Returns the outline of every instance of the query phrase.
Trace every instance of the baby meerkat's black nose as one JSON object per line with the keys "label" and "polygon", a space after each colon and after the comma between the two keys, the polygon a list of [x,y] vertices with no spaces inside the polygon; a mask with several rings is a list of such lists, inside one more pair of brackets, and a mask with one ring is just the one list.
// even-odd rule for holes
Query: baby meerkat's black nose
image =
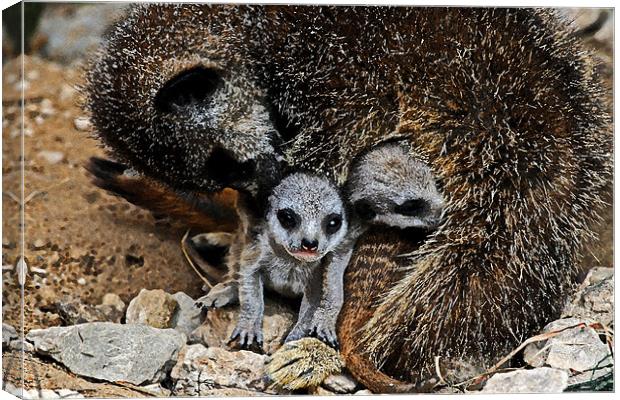
{"label": "baby meerkat's black nose", "polygon": [[304,238],[301,242],[301,246],[303,250],[313,251],[317,250],[318,246],[318,240],[314,240],[310,241]]}

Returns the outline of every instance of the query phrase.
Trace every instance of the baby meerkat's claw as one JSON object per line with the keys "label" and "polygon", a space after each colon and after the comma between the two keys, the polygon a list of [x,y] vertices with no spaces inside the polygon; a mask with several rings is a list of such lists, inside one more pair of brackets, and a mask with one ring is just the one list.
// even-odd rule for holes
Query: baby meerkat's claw
{"label": "baby meerkat's claw", "polygon": [[227,344],[230,345],[237,340],[239,345],[241,349],[250,350],[254,351],[251,348],[258,347],[262,352],[263,342],[263,338],[262,329],[259,327],[250,327],[250,328],[238,325],[233,331]]}

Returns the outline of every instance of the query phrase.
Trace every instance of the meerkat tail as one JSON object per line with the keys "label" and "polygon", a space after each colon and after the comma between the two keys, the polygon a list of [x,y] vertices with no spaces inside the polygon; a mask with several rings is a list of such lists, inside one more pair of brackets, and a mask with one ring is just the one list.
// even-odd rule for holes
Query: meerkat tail
{"label": "meerkat tail", "polygon": [[85,165],[86,170],[91,173],[93,177],[92,181],[95,185],[140,207],[148,210],[157,215],[162,215],[179,221],[190,227],[206,232],[216,231],[221,232],[231,232],[237,227],[238,219],[235,209],[236,203],[236,191],[228,189],[212,194],[189,192],[183,193],[172,189],[162,183],[142,175],[126,173],[129,168],[123,164],[114,161],[93,157]]}
{"label": "meerkat tail", "polygon": [[396,393],[421,393],[430,392],[436,382],[432,380],[421,382],[416,384],[397,380],[380,371],[369,359],[357,352],[350,352],[343,356],[346,367],[356,380],[358,381],[373,393],[385,394]]}

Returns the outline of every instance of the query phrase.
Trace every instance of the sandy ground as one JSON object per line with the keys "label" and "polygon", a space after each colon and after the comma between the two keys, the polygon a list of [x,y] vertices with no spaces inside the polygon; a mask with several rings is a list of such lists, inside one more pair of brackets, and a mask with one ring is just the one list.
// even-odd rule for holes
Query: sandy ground
{"label": "sandy ground", "polygon": [[[68,298],[91,304],[99,304],[106,293],[117,293],[126,303],[143,288],[161,288],[168,292],[183,291],[196,298],[201,292],[201,282],[183,257],[179,244],[184,231],[183,227],[156,223],[150,214],[104,192],[91,185],[82,164],[90,157],[105,154],[88,132],[76,128],[75,119],[84,116],[78,105],[79,96],[73,87],[79,83],[81,74],[79,65],[68,66],[54,63],[35,57],[26,57],[25,161],[26,259],[30,270],[25,284],[24,327],[26,332],[31,329],[58,325],[62,322],[59,316],[49,310],[59,299]],[[3,286],[3,321],[19,328],[20,314],[19,289],[15,267],[19,254],[19,212],[20,178],[19,165],[20,143],[19,77],[20,59],[14,59],[3,65],[3,236],[2,240]],[[122,386],[94,382],[76,377],[57,364],[26,354],[25,384],[27,388],[70,388],[78,390],[87,396],[107,397],[142,396],[141,392]],[[611,206],[605,214],[606,220],[599,228],[600,240],[592,246],[583,264],[584,269],[594,266],[613,266],[613,211]],[[594,39],[590,42],[601,62],[599,68],[606,82],[610,100],[612,76],[612,49],[609,43]],[[19,380],[19,353],[5,350],[3,367],[5,380],[17,384]]]}
{"label": "sandy ground", "polygon": [[[90,157],[105,154],[88,132],[76,130],[74,120],[82,115],[74,87],[81,77],[79,66],[68,67],[29,57],[25,61],[26,78],[25,149],[25,230],[26,243],[25,254],[29,270],[25,285],[24,328],[27,333],[31,329],[58,325],[62,322],[57,314],[45,310],[61,299],[69,298],[90,304],[99,304],[106,293],[116,293],[127,303],[143,288],[160,288],[171,293],[182,291],[195,298],[200,294],[202,283],[185,260],[179,245],[185,228],[168,225],[156,225],[151,215],[91,185],[83,164]],[[3,230],[2,250],[3,270],[3,321],[18,328],[20,314],[19,289],[15,267],[20,253],[18,245],[20,179],[19,164],[20,144],[19,77],[20,59],[6,63],[3,69]],[[41,367],[41,362],[28,357],[26,387],[33,387],[37,380],[43,380],[43,387],[69,387],[70,382],[59,384],[52,381],[70,376],[61,368],[44,368],[38,373],[29,373]],[[11,361],[16,355],[4,352],[4,364],[7,380],[14,380],[17,365]],[[123,391],[109,394],[116,396],[129,395]],[[77,379],[76,387],[88,382]]]}

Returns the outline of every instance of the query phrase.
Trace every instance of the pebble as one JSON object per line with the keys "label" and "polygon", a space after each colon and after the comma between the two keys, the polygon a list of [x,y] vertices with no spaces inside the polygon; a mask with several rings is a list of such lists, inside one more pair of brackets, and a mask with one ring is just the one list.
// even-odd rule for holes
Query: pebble
{"label": "pebble", "polygon": [[346,374],[337,374],[335,375],[331,375],[326,378],[322,385],[327,389],[334,392],[344,394],[349,393],[353,393],[358,385],[356,381],[350,375]]}
{"label": "pebble", "polygon": [[41,249],[45,247],[46,243],[44,240],[40,239],[36,239],[33,244],[34,249],[37,250]]}
{"label": "pebble", "polygon": [[2,326],[2,345],[5,346],[9,345],[10,342],[18,338],[19,337],[15,328],[9,324],[3,323]]}
{"label": "pebble", "polygon": [[49,265],[53,265],[57,263],[60,259],[60,255],[56,252],[53,252],[48,258],[48,263]]}
{"label": "pebble", "polygon": [[114,293],[108,293],[103,296],[101,305],[107,305],[112,306],[118,310],[123,311],[125,308],[125,304],[121,298],[120,297],[120,296]]}
{"label": "pebble", "polygon": [[89,131],[91,128],[91,123],[89,118],[87,117],[79,117],[74,119],[74,127],[79,131]]}
{"label": "pebble", "polygon": [[46,276],[47,275],[47,271],[45,269],[34,267],[33,267],[30,269],[32,273],[42,276]]}
{"label": "pebble", "polygon": [[187,345],[181,352],[177,363],[170,374],[175,383],[174,392],[177,396],[190,396],[203,395],[210,389],[222,387],[264,392],[269,391],[267,382],[264,377],[267,356],[244,350],[232,351],[217,347],[207,348],[200,344]]}
{"label": "pebble", "polygon": [[528,370],[520,370],[504,373],[498,373],[492,376],[486,383],[482,391],[484,393],[558,393],[563,391],[568,385],[568,376],[567,372],[557,369],[545,367]]}
{"label": "pebble", "polygon": [[[534,367],[547,366],[568,371],[572,370],[580,372],[603,366],[598,363],[610,355],[609,347],[601,341],[597,332],[592,328],[586,326],[567,329],[546,340],[529,344],[524,350],[523,357],[528,364]],[[556,320],[544,327],[543,332],[549,332],[558,331],[583,322],[587,325],[588,321],[572,318]]]}
{"label": "pebble", "polygon": [[159,328],[170,328],[174,326],[174,317],[179,305],[173,296],[160,289],[152,290],[142,289],[138,295],[129,303],[126,313],[126,322],[133,324],[144,324]]}
{"label": "pebble", "polygon": [[362,389],[364,390],[360,390],[354,393],[354,395],[373,395],[373,394],[370,390],[366,389]]}
{"label": "pebble", "polygon": [[43,150],[45,151],[40,151],[37,155],[39,156],[38,157],[42,158],[49,164],[55,165],[63,161],[65,157],[64,153],[56,151],[51,151]]}
{"label": "pebble", "polygon": [[77,281],[78,284],[83,286],[87,284],[87,282],[85,278],[79,278]]}
{"label": "pebble", "polygon": [[42,100],[41,105],[41,111],[40,109],[41,114],[48,116],[55,115],[56,111],[53,106],[51,100],[50,100],[46,98]]}

